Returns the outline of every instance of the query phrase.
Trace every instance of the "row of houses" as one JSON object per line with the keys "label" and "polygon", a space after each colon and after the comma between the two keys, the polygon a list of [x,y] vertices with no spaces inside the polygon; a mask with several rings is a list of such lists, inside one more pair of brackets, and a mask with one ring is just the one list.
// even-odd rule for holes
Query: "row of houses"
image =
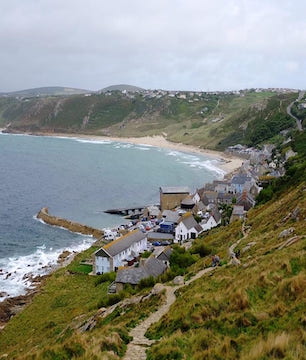
{"label": "row of houses", "polygon": [[[166,271],[169,263],[171,248],[167,247],[158,254],[154,251],[152,256],[147,259],[141,259],[141,253],[151,249],[151,244],[155,240],[169,239],[171,242],[181,244],[186,241],[191,241],[196,238],[202,233],[221,224],[221,214],[218,208],[220,204],[232,204],[235,197],[235,204],[232,219],[240,219],[250,207],[254,206],[255,202],[253,196],[259,190],[255,180],[247,174],[237,174],[230,179],[221,181],[217,180],[212,183],[206,185],[192,194],[187,187],[160,187],[160,208],[153,206],[146,208],[146,216],[151,219],[158,219],[159,227],[156,231],[147,232],[137,229],[129,232],[104,246],[95,252],[94,273],[101,274],[117,270],[116,282],[116,290],[120,290],[126,283],[136,285],[143,279],[150,276],[156,277]],[[131,266],[136,262],[138,266]]]}
{"label": "row of houses", "polygon": [[[154,253],[147,259],[140,259],[141,254],[150,248],[147,238],[147,234],[139,230],[135,230],[107,244],[95,252],[94,271],[97,275],[113,271],[117,271],[115,282],[112,284],[113,292],[117,292],[123,289],[125,284],[129,284],[133,286],[137,285],[143,279],[150,277],[157,277],[166,271],[170,263],[170,257],[172,250],[170,246],[161,249],[158,253]],[[137,266],[132,266],[136,260],[138,261]]]}

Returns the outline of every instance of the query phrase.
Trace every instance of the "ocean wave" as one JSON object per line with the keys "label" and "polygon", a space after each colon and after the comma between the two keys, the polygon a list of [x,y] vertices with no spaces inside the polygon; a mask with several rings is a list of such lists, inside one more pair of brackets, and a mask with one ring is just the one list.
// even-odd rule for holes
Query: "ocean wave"
{"label": "ocean wave", "polygon": [[166,155],[175,157],[176,161],[189,166],[193,168],[203,169],[204,168],[212,172],[216,173],[219,177],[223,177],[226,173],[224,170],[219,167],[220,165],[220,161],[216,159],[210,160],[207,159],[203,160],[198,156],[191,154],[183,153],[185,152],[176,151],[170,150],[172,151],[167,151]]}
{"label": "ocean wave", "polygon": [[135,149],[142,150],[143,151],[147,151],[151,149],[146,147],[135,146]]}
{"label": "ocean wave", "polygon": [[110,144],[113,142],[109,140],[102,140],[86,139],[82,139],[76,138],[75,140],[78,142],[83,143],[97,144],[99,145]]}
{"label": "ocean wave", "polygon": [[58,258],[64,251],[68,251],[72,253],[76,253],[84,250],[91,246],[94,241],[91,237],[84,237],[81,243],[66,247],[55,249],[51,247],[47,249],[45,245],[37,246],[35,251],[32,254],[6,258],[0,258],[0,288],[1,290],[0,301],[3,301],[7,297],[18,296],[26,293],[26,291],[32,287],[31,277],[39,276],[48,274],[58,263]]}
{"label": "ocean wave", "polygon": [[120,143],[116,142],[114,146],[117,149],[121,149],[132,148],[134,145],[130,143]]}

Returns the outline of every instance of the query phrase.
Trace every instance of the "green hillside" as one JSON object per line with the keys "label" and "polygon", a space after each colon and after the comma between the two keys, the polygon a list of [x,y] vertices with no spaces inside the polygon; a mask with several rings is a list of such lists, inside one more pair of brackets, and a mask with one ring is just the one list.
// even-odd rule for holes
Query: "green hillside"
{"label": "green hillside", "polygon": [[14,96],[15,97],[28,97],[43,96],[43,97],[47,96],[72,95],[90,93],[91,91],[89,90],[81,89],[66,87],[38,87],[40,88],[36,88],[21,90],[5,93],[1,93],[1,95],[6,95],[10,97]]}
{"label": "green hillside", "polygon": [[194,145],[201,147],[222,150],[228,146],[239,143],[249,145],[255,145],[279,135],[280,131],[296,127],[293,119],[287,115],[286,108],[289,103],[296,99],[298,93],[278,93],[270,91],[263,91],[257,92],[249,90],[238,93],[221,93],[168,92],[159,90],[146,92],[124,94],[120,91],[114,91],[98,94],[77,95],[68,97],[60,96],[52,96],[40,98],[30,97],[21,99],[0,97],[0,126],[9,126],[8,131],[15,132],[34,132],[77,133],[124,137],[128,136],[163,135],[167,134],[167,139],[171,141]]}
{"label": "green hillside", "polygon": [[[176,300],[162,318],[148,329],[146,336],[157,341],[147,348],[147,358],[152,360],[179,359],[285,359],[300,360],[305,359],[306,347],[306,226],[306,162],[305,133],[299,133],[291,145],[299,154],[288,162],[286,176],[275,181],[271,186],[271,199],[249,211],[246,222],[236,221],[227,226],[215,228],[197,239],[190,251],[176,250],[175,255],[171,257],[172,271],[158,280],[173,288],[171,277],[178,265],[186,281],[196,279],[176,289]],[[0,359],[119,359],[123,357],[131,340],[131,329],[140,324],[152,313],[156,313],[167,299],[167,293],[160,292],[146,299],[152,285],[149,281],[136,290],[129,288],[117,295],[106,295],[107,287],[113,279],[112,275],[96,277],[87,275],[88,269],[80,264],[81,260],[89,257],[98,247],[94,247],[78,255],[70,265],[55,272],[47,279],[30,305],[12,319],[0,333]],[[241,266],[230,265],[228,250],[234,243],[241,251]],[[222,266],[212,269],[198,278],[193,278],[200,271],[211,266],[210,253],[219,255],[222,260]],[[287,236],[279,235],[290,228],[291,233]],[[125,298],[117,308],[110,306]]]}

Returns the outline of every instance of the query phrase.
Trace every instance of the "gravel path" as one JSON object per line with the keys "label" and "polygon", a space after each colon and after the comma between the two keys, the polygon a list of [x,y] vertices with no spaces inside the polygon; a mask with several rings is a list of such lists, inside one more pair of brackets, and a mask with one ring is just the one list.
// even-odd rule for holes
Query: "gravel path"
{"label": "gravel path", "polygon": [[145,337],[145,334],[151,325],[159,321],[169,310],[170,306],[174,303],[176,299],[175,292],[178,289],[188,285],[192,282],[200,278],[205,274],[210,272],[216,268],[210,267],[200,271],[193,277],[182,285],[172,286],[161,285],[166,291],[166,298],[165,302],[157,311],[153,313],[146,319],[137,326],[130,331],[129,335],[133,337],[133,339],[128,345],[126,353],[123,359],[128,360],[146,360],[146,349],[152,345],[156,340],[150,340]]}

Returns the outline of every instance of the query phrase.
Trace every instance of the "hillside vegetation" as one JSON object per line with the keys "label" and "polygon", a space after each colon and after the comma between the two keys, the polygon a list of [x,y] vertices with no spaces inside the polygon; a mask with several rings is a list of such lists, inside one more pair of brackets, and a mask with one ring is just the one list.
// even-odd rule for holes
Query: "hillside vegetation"
{"label": "hillside vegetation", "polygon": [[124,94],[120,91],[107,91],[100,94],[90,94],[70,96],[53,96],[38,98],[33,97],[13,98],[0,98],[0,125],[5,126],[9,125],[8,130],[12,132],[50,133],[79,133],[112,136],[125,136],[166,135],[168,140],[214,149],[222,150],[228,146],[239,143],[249,145],[255,145],[279,135],[280,131],[295,127],[295,122],[286,112],[286,106],[298,97],[296,93],[279,93],[268,91],[257,92],[249,90],[238,93],[189,93],[179,92],[175,95],[166,92],[156,91],[149,93],[130,93]]}
{"label": "hillside vegetation", "polygon": [[[305,359],[306,347],[306,226],[306,162],[305,133],[299,133],[292,145],[300,154],[287,163],[287,176],[272,184],[270,200],[249,211],[245,222],[235,221],[228,226],[212,229],[209,233],[198,238],[189,252],[177,252],[174,259],[176,264],[185,259],[190,263],[182,269],[186,280],[191,278],[201,270],[210,266],[211,260],[207,253],[218,254],[222,260],[222,265],[176,291],[176,300],[165,315],[148,329],[147,337],[158,341],[147,349],[147,358],[151,360],[178,359],[285,359],[300,360]],[[98,247],[94,247],[78,255],[70,265],[55,272],[47,279],[31,303],[19,314],[12,318],[0,334],[0,359],[118,359],[122,358],[131,340],[130,331],[152,313],[157,311],[165,300],[165,294],[161,292],[146,298],[152,284],[149,280],[136,290],[127,287],[124,292],[114,295],[106,295],[107,287],[113,279],[113,274],[98,277],[87,275],[88,271],[80,261],[89,257]],[[241,266],[230,265],[228,250],[234,242],[241,251]],[[165,282],[171,278],[171,274],[158,279]],[[126,297],[120,306],[112,305]]]}

